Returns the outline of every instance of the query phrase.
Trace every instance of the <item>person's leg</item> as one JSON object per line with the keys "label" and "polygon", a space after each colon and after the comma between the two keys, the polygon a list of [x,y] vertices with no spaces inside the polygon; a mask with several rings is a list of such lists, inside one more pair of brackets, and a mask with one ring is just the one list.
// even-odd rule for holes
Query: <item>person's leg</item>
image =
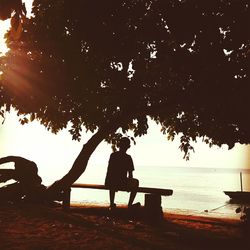
{"label": "person's leg", "polygon": [[137,193],[137,189],[139,186],[139,181],[136,179],[132,179],[132,183],[133,181],[131,188],[130,196],[128,204],[128,207],[131,207],[132,206]]}
{"label": "person's leg", "polygon": [[115,193],[116,191],[112,189],[109,190],[110,200],[110,207],[113,208],[116,206],[114,202],[115,197]]}
{"label": "person's leg", "polygon": [[135,198],[135,197],[137,193],[137,192],[133,190],[133,191],[130,192],[130,196],[129,200],[128,207],[131,207]]}

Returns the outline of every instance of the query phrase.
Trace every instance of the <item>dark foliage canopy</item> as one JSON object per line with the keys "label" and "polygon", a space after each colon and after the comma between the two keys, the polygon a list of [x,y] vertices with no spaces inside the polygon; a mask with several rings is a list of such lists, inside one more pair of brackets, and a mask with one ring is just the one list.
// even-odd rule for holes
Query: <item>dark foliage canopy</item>
{"label": "dark foliage canopy", "polygon": [[23,1],[21,0],[0,0],[0,20],[5,20],[11,18],[11,24],[13,29],[17,29],[20,22],[21,17],[24,15],[26,15],[26,11],[25,4],[21,2]]}
{"label": "dark foliage canopy", "polygon": [[[182,132],[181,149],[188,153],[190,139],[203,137],[205,142],[214,145],[228,144],[230,148],[236,143],[250,143],[250,122],[248,118],[250,103],[250,78],[250,11],[249,0],[211,0],[207,1],[193,0],[76,0],[34,0],[33,15],[31,19],[22,19],[23,32],[19,40],[15,40],[9,31],[8,39],[9,53],[0,62],[1,79],[0,84],[0,108],[8,110],[11,104],[22,115],[30,115],[31,120],[36,119],[54,132],[66,127],[69,121],[72,125],[71,133],[74,139],[79,139],[83,125],[91,131],[115,123],[125,131],[132,130],[136,136],[146,134],[148,126],[146,121],[149,117],[162,125],[162,133],[167,133],[171,140],[177,134]],[[27,122],[27,117],[21,121]]]}

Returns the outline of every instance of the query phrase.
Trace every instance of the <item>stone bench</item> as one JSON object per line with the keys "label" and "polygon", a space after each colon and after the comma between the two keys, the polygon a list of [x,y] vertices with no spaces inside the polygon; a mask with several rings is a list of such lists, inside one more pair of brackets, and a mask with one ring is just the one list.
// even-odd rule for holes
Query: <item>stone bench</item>
{"label": "stone bench", "polygon": [[[169,189],[156,188],[146,187],[138,187],[137,192],[140,193],[145,193],[145,202],[144,206],[147,211],[154,213],[154,212],[158,213],[158,212],[162,213],[161,200],[161,196],[170,196],[173,194],[173,190]],[[71,185],[71,188],[64,190],[63,201],[62,203],[63,209],[68,210],[70,207],[70,201],[71,189],[73,188],[94,189],[105,190],[109,190],[109,188],[104,185],[96,184],[89,184],[75,183]],[[127,193],[127,190],[117,190],[120,191],[126,191]]]}

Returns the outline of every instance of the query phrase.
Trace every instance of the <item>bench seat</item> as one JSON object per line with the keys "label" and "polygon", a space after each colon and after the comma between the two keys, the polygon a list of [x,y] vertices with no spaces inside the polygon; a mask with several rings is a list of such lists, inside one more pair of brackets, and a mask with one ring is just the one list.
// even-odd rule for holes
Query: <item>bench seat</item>
{"label": "bench seat", "polygon": [[[170,196],[173,194],[173,190],[169,189],[156,188],[146,187],[138,187],[137,192],[140,193],[151,194],[161,196]],[[81,188],[94,189],[105,190],[109,190],[109,188],[107,186],[99,184],[89,184],[75,183],[71,185],[71,188]],[[68,209],[70,206],[70,195],[71,189],[69,189],[64,191],[63,207],[64,209]],[[128,191],[126,190],[118,190],[121,191]]]}
{"label": "bench seat", "polygon": [[[167,196],[171,196],[173,194],[173,190],[169,189],[154,188],[148,187],[138,187],[137,192],[142,193],[158,194],[160,195]],[[83,188],[96,189],[109,190],[109,188],[104,185],[96,184],[87,184],[75,183],[70,187],[75,188]],[[121,191],[128,191],[126,190],[118,190]]]}

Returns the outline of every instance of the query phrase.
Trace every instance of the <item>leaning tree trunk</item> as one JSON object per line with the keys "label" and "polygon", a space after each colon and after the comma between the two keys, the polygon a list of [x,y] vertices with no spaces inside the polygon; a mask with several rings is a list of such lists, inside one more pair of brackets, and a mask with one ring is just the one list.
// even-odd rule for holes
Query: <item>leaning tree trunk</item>
{"label": "leaning tree trunk", "polygon": [[85,144],[84,144],[82,149],[76,159],[71,169],[70,170],[64,177],[57,181],[52,184],[47,190],[47,196],[52,199],[57,198],[60,193],[64,190],[71,186],[82,174],[85,170],[87,166],[88,161],[91,155],[102,140],[104,140],[108,135],[116,130],[116,128],[108,127],[100,129],[89,139],[89,141]]}

